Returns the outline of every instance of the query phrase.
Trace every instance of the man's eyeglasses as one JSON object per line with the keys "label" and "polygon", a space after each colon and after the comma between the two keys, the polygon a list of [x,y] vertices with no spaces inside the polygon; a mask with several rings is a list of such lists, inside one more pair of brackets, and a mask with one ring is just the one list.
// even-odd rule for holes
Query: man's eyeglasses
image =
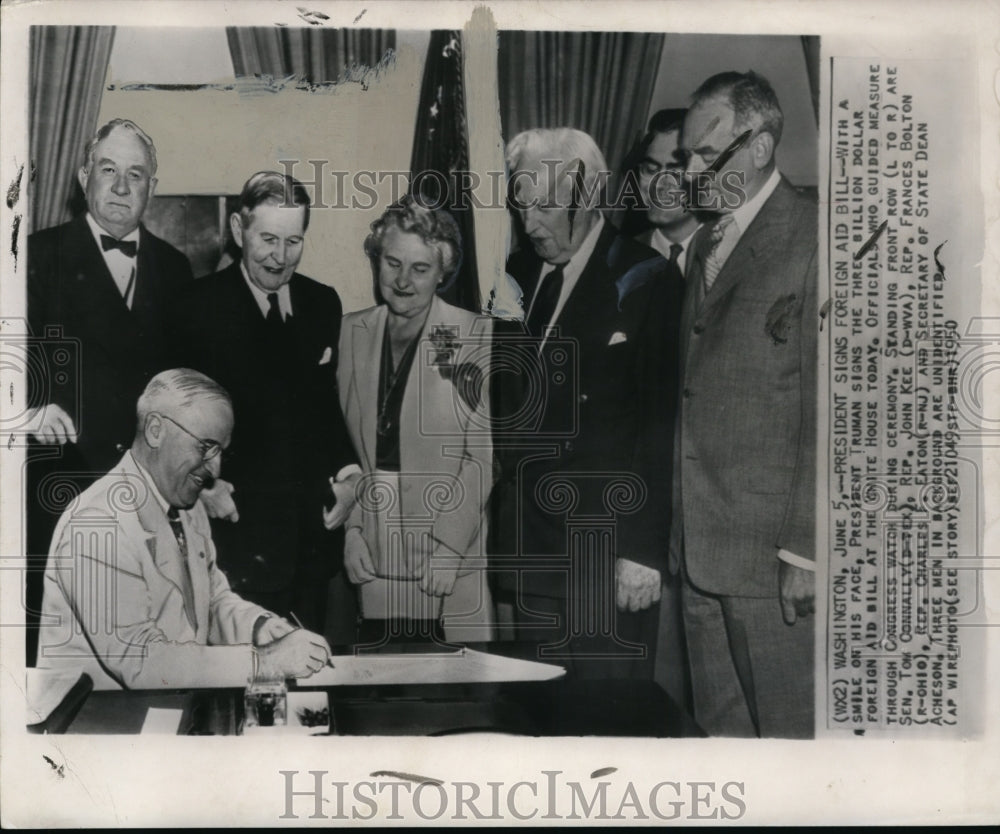
{"label": "man's eyeglasses", "polygon": [[179,422],[165,414],[159,413],[157,415],[168,421],[180,429],[194,439],[198,444],[203,461],[209,461],[216,458],[224,451],[222,445],[216,441],[204,439],[200,438],[189,430]]}

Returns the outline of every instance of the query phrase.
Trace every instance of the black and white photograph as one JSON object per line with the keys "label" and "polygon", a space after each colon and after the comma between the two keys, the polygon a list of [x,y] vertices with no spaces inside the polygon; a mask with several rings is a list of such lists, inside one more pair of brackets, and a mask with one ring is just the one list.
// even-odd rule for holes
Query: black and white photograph
{"label": "black and white photograph", "polygon": [[[997,346],[995,132],[1000,124],[984,30],[997,11],[960,2],[969,19],[937,34],[927,22],[900,40],[889,1],[875,6],[868,34],[829,4],[777,4],[788,14],[762,21],[747,3],[445,3],[77,4],[4,5],[2,175],[5,190],[2,298],[2,699],[1,813],[11,827],[357,824],[595,823],[995,822],[996,727],[988,693],[997,682],[994,505]],[[936,801],[920,790],[928,771],[943,783]]]}

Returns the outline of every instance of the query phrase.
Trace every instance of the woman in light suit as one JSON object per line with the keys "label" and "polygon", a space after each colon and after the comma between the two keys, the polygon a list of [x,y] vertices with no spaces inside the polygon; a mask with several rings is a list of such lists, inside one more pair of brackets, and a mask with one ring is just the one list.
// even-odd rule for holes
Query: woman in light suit
{"label": "woman in light suit", "polygon": [[375,221],[363,246],[372,263],[380,304],[345,317],[340,344],[338,382],[344,417],[365,473],[358,485],[358,501],[346,525],[345,566],[347,576],[357,587],[364,620],[390,620],[394,634],[437,633],[428,627],[440,621],[445,640],[467,642],[493,639],[492,603],[486,580],[486,504],[494,481],[487,395],[491,329],[489,320],[444,303],[435,293],[456,275],[461,258],[461,236],[454,219],[445,211],[428,209],[407,195]]}

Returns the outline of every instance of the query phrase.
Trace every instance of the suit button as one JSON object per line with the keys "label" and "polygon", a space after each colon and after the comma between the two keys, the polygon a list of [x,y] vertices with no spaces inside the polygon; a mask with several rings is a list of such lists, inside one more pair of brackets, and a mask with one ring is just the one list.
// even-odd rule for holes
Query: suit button
{"label": "suit button", "polygon": [[584,393],[579,395],[579,402],[582,403],[586,403],[588,400],[588,395]]}
{"label": "suit button", "polygon": [[695,335],[699,335],[703,333],[705,329],[703,325],[695,325],[693,328],[693,332]]}
{"label": "suit button", "polygon": [[691,396],[691,392],[689,388],[684,388],[682,394],[683,398],[687,399]]}
{"label": "suit button", "polygon": [[571,452],[574,448],[574,443],[568,440],[563,443],[564,450]]}

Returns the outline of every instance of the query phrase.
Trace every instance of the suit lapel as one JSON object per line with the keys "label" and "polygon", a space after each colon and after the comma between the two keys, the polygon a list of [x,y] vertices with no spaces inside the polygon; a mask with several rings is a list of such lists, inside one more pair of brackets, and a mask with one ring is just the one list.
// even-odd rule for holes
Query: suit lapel
{"label": "suit lapel", "polygon": [[144,226],[140,225],[140,237],[139,246],[135,262],[135,279],[132,312],[141,317],[151,317],[157,314],[164,301],[160,296],[157,278],[158,262],[150,234]]}
{"label": "suit lapel", "polygon": [[[785,207],[791,194],[791,186],[782,178],[777,187],[755,216],[749,227],[743,233],[704,299],[702,313],[711,308],[729,293],[745,275],[754,271],[754,261],[772,249],[774,240],[779,237],[787,222]],[[704,264],[704,252],[700,262]]]}
{"label": "suit lapel", "polygon": [[196,530],[192,524],[185,524],[188,546],[188,560],[189,572],[192,585],[194,607],[192,624],[195,628],[199,643],[207,641],[210,593],[207,565],[208,542],[205,535]]}
{"label": "suit lapel", "polygon": [[560,327],[561,335],[582,334],[599,338],[605,334],[600,330],[600,322],[607,319],[608,311],[616,311],[618,307],[617,287],[609,279],[608,254],[618,232],[606,221],[593,251],[563,307],[553,324]]}
{"label": "suit lapel", "polygon": [[352,342],[352,372],[360,403],[362,450],[370,469],[374,468],[376,457],[376,426],[378,415],[378,395],[381,360],[381,347],[385,329],[386,309],[383,304],[372,309],[371,315],[362,316],[354,325],[351,336]]}
{"label": "suit lapel", "polygon": [[73,298],[80,309],[76,311],[81,320],[101,322],[102,326],[87,334],[102,343],[114,347],[125,334],[136,329],[135,321],[120,292],[105,262],[99,246],[94,238],[85,216],[82,215],[73,222],[72,242],[65,250],[67,261],[64,268],[75,276]]}
{"label": "suit lapel", "polygon": [[[135,515],[146,536],[146,546],[155,565],[160,574],[173,584],[181,594],[181,598],[186,600],[184,572],[185,568],[178,543],[166,515],[155,496],[150,492],[153,488],[145,479],[130,454],[123,460],[122,473],[128,479],[138,478],[145,487],[137,502]],[[197,627],[197,596],[194,600],[194,610],[186,610],[193,632]],[[192,539],[196,537],[201,545],[200,537],[192,534],[190,525],[184,525],[185,533],[188,543],[189,559],[192,548]],[[193,575],[197,571],[191,571],[193,584]],[[185,602],[185,610],[189,606]]]}
{"label": "suit lapel", "polygon": [[296,273],[292,277],[289,282],[289,289],[292,311],[291,322],[298,358],[304,369],[318,364],[322,354],[312,356],[316,351],[312,338],[314,334],[320,332],[315,323],[316,308],[308,303],[306,288],[304,284],[305,278]]}
{"label": "suit lapel", "polygon": [[[436,325],[457,327],[459,342],[469,335],[460,317],[449,315],[450,306],[436,295],[419,340],[416,354],[408,376],[401,411],[400,463],[403,472],[456,474],[462,460],[457,456],[444,456],[441,451],[445,445],[454,445],[457,438],[464,435],[470,418],[471,409],[461,402],[453,379],[447,379],[430,360],[432,353],[431,332]],[[462,351],[459,347],[450,360],[454,366],[460,365],[463,359]],[[417,515],[427,512],[427,508],[420,505],[409,508],[408,512]],[[420,426],[433,426],[433,435],[428,435],[420,430]]]}

